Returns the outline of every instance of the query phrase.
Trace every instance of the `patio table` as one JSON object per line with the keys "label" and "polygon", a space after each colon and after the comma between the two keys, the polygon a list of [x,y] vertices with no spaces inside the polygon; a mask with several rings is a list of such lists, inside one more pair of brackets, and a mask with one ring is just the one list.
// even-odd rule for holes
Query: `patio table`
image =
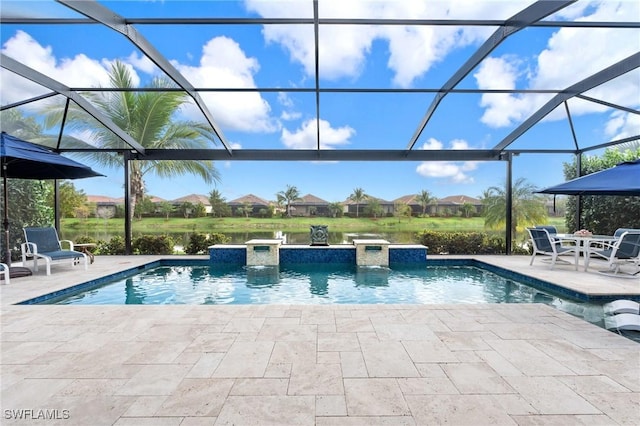
{"label": "patio table", "polygon": [[580,255],[581,253],[585,259],[585,271],[587,271],[588,265],[586,258],[590,255],[589,248],[593,242],[608,243],[615,241],[617,237],[606,235],[587,235],[565,234],[555,234],[554,237],[561,241],[573,242],[577,247],[575,254],[575,261],[576,271],[578,267]]}

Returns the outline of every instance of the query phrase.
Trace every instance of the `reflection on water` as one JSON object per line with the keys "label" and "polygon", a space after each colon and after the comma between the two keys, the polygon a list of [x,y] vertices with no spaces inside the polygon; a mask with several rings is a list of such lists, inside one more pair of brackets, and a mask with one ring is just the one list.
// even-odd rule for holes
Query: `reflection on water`
{"label": "reflection on water", "polygon": [[428,267],[421,265],[406,265],[390,267],[359,267],[349,264],[304,264],[286,267],[202,266],[164,266],[149,270],[52,303],[69,304],[334,304],[338,303],[361,304],[396,303],[420,304],[467,303],[543,303],[602,326],[603,311],[601,305],[571,301],[475,267]]}

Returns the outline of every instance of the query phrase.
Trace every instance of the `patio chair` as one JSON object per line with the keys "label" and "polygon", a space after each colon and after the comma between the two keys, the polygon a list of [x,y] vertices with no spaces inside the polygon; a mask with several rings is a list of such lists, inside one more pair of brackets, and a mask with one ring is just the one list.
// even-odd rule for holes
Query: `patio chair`
{"label": "patio chair", "polygon": [[535,228],[538,229],[546,229],[551,235],[556,234],[558,233],[556,227],[552,225],[536,225]]}
{"label": "patio chair", "polygon": [[616,239],[621,237],[622,234],[626,232],[640,232],[640,229],[626,228],[617,228],[613,235]]}
{"label": "patio chair", "polygon": [[614,315],[626,313],[640,315],[640,303],[635,301],[624,299],[620,299],[604,304],[603,306],[603,310],[606,315]]}
{"label": "patio chair", "polygon": [[10,284],[10,271],[8,265],[4,263],[0,263],[0,272],[2,275],[4,280],[4,284]]}
{"label": "patio chair", "polygon": [[[38,272],[38,259],[44,259],[46,263],[46,274],[50,276],[51,272],[50,266],[53,261],[69,261],[71,265],[79,264],[80,259],[84,260],[85,270],[88,270],[88,261],[87,256],[83,253],[73,250],[73,243],[68,240],[59,240],[56,229],[52,227],[27,227],[23,228],[26,242],[21,245],[23,265],[26,265],[27,259],[32,257],[35,271]],[[63,250],[61,243],[67,243],[71,249]]]}
{"label": "patio chair", "polygon": [[[608,262],[607,269],[599,272],[605,275],[634,278],[640,271],[640,230],[624,231],[618,239],[611,243],[600,243],[602,247],[594,248],[591,244],[587,248],[587,253],[585,261],[585,271],[588,267],[591,256],[602,258]],[[632,264],[636,266],[637,271],[631,274],[622,272],[619,267],[626,264]]]}
{"label": "patio chair", "polygon": [[[535,228],[526,228],[531,238],[533,251],[530,263],[532,265],[537,254],[552,256],[551,259],[550,269],[552,270],[558,260],[558,256],[563,255],[572,254],[576,259],[576,270],[577,268],[577,255],[579,248],[576,246],[562,246],[560,241],[553,238],[547,229]],[[566,264],[571,262],[562,261]]]}

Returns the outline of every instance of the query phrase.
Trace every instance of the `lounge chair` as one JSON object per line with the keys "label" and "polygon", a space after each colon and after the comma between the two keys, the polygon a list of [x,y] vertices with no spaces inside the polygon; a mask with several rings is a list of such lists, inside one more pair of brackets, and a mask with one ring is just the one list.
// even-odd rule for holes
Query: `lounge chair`
{"label": "lounge chair", "polygon": [[621,314],[610,316],[605,318],[604,322],[606,330],[640,331],[640,315],[628,313],[621,313]]}
{"label": "lounge chair", "polygon": [[10,284],[10,271],[8,265],[4,263],[0,263],[0,272],[2,275],[4,280],[4,284]]}
{"label": "lounge chair", "polygon": [[[531,238],[533,248],[533,252],[530,263],[531,266],[535,258],[538,254],[551,256],[551,261],[550,268],[552,270],[558,260],[558,256],[570,254],[573,254],[576,259],[575,266],[577,271],[577,255],[579,248],[576,246],[562,246],[560,241],[552,238],[548,230],[541,228],[526,228]],[[570,262],[562,261],[566,263]]]}
{"label": "lounge chair", "polygon": [[[588,268],[590,256],[599,257],[608,261],[608,269],[599,272],[606,275],[634,278],[640,271],[640,230],[633,231],[624,231],[619,238],[611,243],[599,243],[603,246],[595,249],[591,244],[587,248],[587,255],[585,261],[585,270]],[[631,274],[622,272],[619,268],[625,264],[632,264],[636,266],[637,271]]]}
{"label": "lounge chair", "polygon": [[556,227],[552,225],[536,225],[535,228],[538,229],[546,229],[551,235],[556,234],[558,233]]}
{"label": "lounge chair", "polygon": [[613,235],[616,239],[621,237],[622,234],[629,231],[632,232],[640,232],[640,229],[628,228],[617,228]]}
{"label": "lounge chair", "polygon": [[626,313],[640,315],[640,303],[631,300],[622,299],[616,300],[603,305],[603,310],[606,315],[614,315]]}
{"label": "lounge chair", "polygon": [[[82,259],[84,260],[85,270],[88,270],[88,261],[87,256],[83,253],[73,250],[73,243],[68,240],[59,240],[56,229],[52,227],[26,227],[24,231],[26,243],[21,244],[23,265],[26,265],[27,259],[32,257],[35,271],[38,272],[38,259],[44,259],[46,263],[46,274],[50,276],[51,272],[50,266],[53,261],[69,261],[70,265],[75,265]],[[61,243],[68,243],[70,249],[63,251]]]}

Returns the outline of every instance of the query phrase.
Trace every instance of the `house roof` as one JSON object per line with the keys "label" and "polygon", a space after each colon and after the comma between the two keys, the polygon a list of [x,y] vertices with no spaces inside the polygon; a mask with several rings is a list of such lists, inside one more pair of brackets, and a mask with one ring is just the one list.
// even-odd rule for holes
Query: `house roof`
{"label": "house roof", "polygon": [[394,203],[409,204],[419,204],[417,200],[417,194],[409,194],[411,195],[407,195],[394,199],[396,200],[393,200]]}
{"label": "house roof", "polygon": [[230,201],[226,204],[233,205],[240,205],[248,203],[249,204],[254,205],[269,206],[269,202],[255,195],[251,194],[246,195]]}
{"label": "house roof", "polygon": [[190,194],[185,196],[172,200],[173,203],[180,203],[189,202],[193,204],[196,204],[201,203],[204,205],[210,205],[210,202],[207,196],[200,194]]}
{"label": "house roof", "polygon": [[471,204],[476,205],[482,204],[481,200],[471,197],[464,195],[455,195],[446,197],[438,199],[438,204],[446,204],[461,205],[467,203]]}
{"label": "house roof", "polygon": [[119,199],[111,197],[100,195],[87,195],[87,201],[91,203],[102,204],[119,204]]}
{"label": "house roof", "polygon": [[383,204],[393,204],[393,202],[376,197],[368,195],[360,202],[358,203],[348,198],[342,203],[348,205],[353,205],[357,204],[362,205],[369,204],[367,203],[371,200],[376,200],[378,203]]}
{"label": "house roof", "polygon": [[300,196],[300,200],[290,203],[293,205],[325,205],[329,204],[328,202],[314,195],[310,194],[307,194],[301,197]]}

